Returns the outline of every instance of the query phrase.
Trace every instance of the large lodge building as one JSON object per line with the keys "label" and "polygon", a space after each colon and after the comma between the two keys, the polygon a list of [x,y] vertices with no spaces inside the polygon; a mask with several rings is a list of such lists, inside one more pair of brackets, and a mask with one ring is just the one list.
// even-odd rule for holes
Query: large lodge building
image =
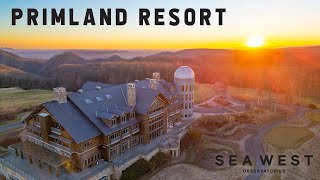
{"label": "large lodge building", "polygon": [[93,82],[86,82],[81,89],[76,92],[67,93],[65,88],[60,87],[54,89],[54,94],[55,100],[40,105],[25,119],[26,129],[26,140],[12,146],[16,154],[28,158],[30,163],[37,161],[41,164],[41,161],[49,165],[49,172],[53,167],[58,173],[60,168],[68,166],[74,170],[81,171],[90,167],[100,160],[104,160],[110,162],[116,157],[120,156],[124,153],[137,145],[149,143],[166,133],[174,126],[181,121],[190,119],[193,111],[194,93],[194,73],[191,68],[182,65],[175,73],[175,79],[173,84],[160,78],[160,73],[153,73],[153,78],[133,82],[125,84],[115,85]]}

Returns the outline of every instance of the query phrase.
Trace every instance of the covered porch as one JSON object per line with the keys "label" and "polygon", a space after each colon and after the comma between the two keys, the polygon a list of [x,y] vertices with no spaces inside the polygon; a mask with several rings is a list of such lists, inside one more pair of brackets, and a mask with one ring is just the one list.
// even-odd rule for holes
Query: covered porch
{"label": "covered porch", "polygon": [[14,144],[10,146],[14,151],[16,156],[20,156],[21,159],[27,159],[28,163],[31,164],[35,163],[41,169],[45,167],[45,165],[47,165],[49,174],[55,173],[57,178],[58,176],[59,178],[61,168],[68,168],[72,169],[71,164],[71,159],[63,156],[36,144],[32,143],[28,141],[23,141],[16,144]]}

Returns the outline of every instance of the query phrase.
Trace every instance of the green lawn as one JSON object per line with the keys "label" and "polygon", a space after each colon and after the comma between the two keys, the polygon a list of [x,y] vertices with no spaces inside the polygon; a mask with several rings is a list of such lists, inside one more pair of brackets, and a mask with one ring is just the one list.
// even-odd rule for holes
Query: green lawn
{"label": "green lawn", "polygon": [[284,127],[276,127],[271,130],[267,135],[266,137],[266,141],[270,144],[279,148],[282,150],[289,149],[298,149],[301,145],[309,140],[314,137],[314,133],[308,129],[307,128],[291,127],[288,126]]}

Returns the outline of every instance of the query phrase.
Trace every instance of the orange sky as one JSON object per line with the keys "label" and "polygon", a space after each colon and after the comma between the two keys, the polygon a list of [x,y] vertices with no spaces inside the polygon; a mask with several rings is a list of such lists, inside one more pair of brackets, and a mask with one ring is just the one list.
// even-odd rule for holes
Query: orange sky
{"label": "orange sky", "polygon": [[[320,2],[315,0],[304,1],[296,0],[281,0],[280,2],[275,0],[264,1],[244,0],[240,2],[235,2],[230,0],[220,1],[215,1],[203,0],[197,1],[193,0],[179,1],[172,2],[168,0],[154,3],[143,1],[136,3],[128,0],[124,0],[126,3],[113,0],[106,1],[106,3],[99,1],[93,4],[85,0],[81,0],[76,4],[59,0],[54,3],[37,0],[30,0],[28,3],[15,0],[9,1],[11,3],[1,4],[2,8],[0,15],[0,47],[31,49],[173,49],[196,48],[246,48],[246,42],[248,37],[253,34],[259,34],[265,37],[265,47],[270,48],[279,47],[320,45],[320,24],[316,21],[320,16],[320,10],[316,7],[320,7]],[[24,10],[28,7],[32,7],[41,10],[41,8],[67,8],[71,7],[75,9],[75,18],[81,21],[85,12],[85,8],[92,8],[98,12],[99,8],[111,8],[118,7],[125,8],[128,13],[128,23],[124,26],[62,26],[58,25],[54,26],[27,26],[25,17],[17,22],[17,26],[11,26],[11,9],[17,7]],[[167,12],[170,8],[178,8],[182,11],[190,6],[196,10],[200,8],[210,8],[212,12],[212,26],[198,26],[199,22],[195,25],[190,27],[183,24],[183,16],[179,15],[181,21],[181,25],[175,27],[167,25],[163,26],[138,26],[138,8],[147,8],[151,10],[160,7],[165,8]],[[222,8],[227,9],[224,19],[224,26],[217,26],[217,16],[214,12],[215,8]],[[166,11],[165,16],[165,21],[167,24],[171,20]],[[151,20],[155,14],[151,12]],[[95,21],[99,22],[98,14]]]}

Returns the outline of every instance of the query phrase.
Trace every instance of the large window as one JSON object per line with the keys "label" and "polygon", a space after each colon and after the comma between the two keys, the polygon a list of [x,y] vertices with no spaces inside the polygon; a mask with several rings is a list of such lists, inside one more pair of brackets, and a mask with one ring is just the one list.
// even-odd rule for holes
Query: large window
{"label": "large window", "polygon": [[182,89],[181,89],[183,93],[184,91],[184,86],[182,84]]}
{"label": "large window", "polygon": [[122,144],[122,152],[124,152],[128,150],[129,148],[129,141],[124,141]]}
{"label": "large window", "polygon": [[131,141],[132,147],[133,147],[139,144],[139,135],[137,136],[133,136],[132,139],[132,143]]}
{"label": "large window", "polygon": [[117,156],[118,154],[118,147],[116,146],[112,147],[110,149],[110,158],[113,158]]}
{"label": "large window", "polygon": [[151,120],[150,121],[149,126],[150,136],[150,140],[152,140],[158,137],[162,134],[163,126],[163,116],[160,116]]}

